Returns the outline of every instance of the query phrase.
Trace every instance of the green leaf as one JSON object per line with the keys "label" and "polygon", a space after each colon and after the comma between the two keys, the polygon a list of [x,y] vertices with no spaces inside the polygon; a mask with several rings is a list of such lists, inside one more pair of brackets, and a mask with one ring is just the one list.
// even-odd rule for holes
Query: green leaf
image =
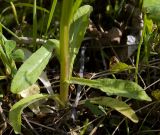
{"label": "green leaf", "polygon": [[152,20],[147,18],[148,17],[143,18],[145,19],[145,24],[146,22],[145,27],[146,25],[146,31],[149,33],[147,34],[152,34],[154,25]]}
{"label": "green leaf", "polygon": [[70,74],[71,74],[73,67],[74,61],[81,45],[81,43],[84,37],[84,35],[86,31],[86,29],[89,23],[89,16],[92,11],[93,10],[91,6],[87,5],[80,7],[75,14],[70,28]]}
{"label": "green leaf", "polygon": [[[19,3],[21,2],[14,4],[16,8],[17,7],[25,7],[30,8],[28,7],[33,8],[34,5],[33,4],[25,3]],[[36,6],[37,10],[43,11],[45,13],[49,13],[49,11],[47,9],[40,6]],[[3,13],[4,13],[4,12],[3,11]]]}
{"label": "green leaf", "polygon": [[160,14],[160,1],[158,0],[144,0],[143,2],[143,6],[146,10],[147,8],[147,11],[149,18],[153,19],[155,21],[159,22],[160,20],[160,16],[159,18]]}
{"label": "green leaf", "polygon": [[37,31],[37,0],[34,0],[34,3],[33,6],[34,4],[33,9],[33,38],[34,48],[35,50],[37,46],[36,45]]}
{"label": "green leaf", "polygon": [[88,100],[87,100],[84,105],[88,108],[89,108],[91,112],[95,115],[102,115],[103,113],[99,108],[99,107],[93,104]]}
{"label": "green leaf", "polygon": [[0,80],[8,79],[7,78],[7,76],[0,76]]}
{"label": "green leaf", "polygon": [[12,107],[9,113],[9,120],[13,128],[15,133],[17,134],[21,133],[21,114],[24,108],[25,108],[31,104],[39,100],[44,99],[49,97],[51,95],[36,94],[34,95],[33,95],[29,97],[23,99],[18,102],[12,106]]}
{"label": "green leaf", "polygon": [[119,63],[114,64],[110,69],[111,72],[115,73],[124,71],[132,69],[134,69],[134,67],[121,62],[117,62]]}
{"label": "green leaf", "polygon": [[126,80],[114,79],[108,79],[110,78],[103,79],[91,80],[82,78],[72,77],[71,76],[70,83],[71,83],[83,85],[87,85],[87,86],[99,89],[104,92],[105,92],[109,95],[115,95],[130,98],[141,100],[151,101],[151,99],[146,93],[143,88],[141,88],[138,84],[131,81]]}
{"label": "green leaf", "polygon": [[50,45],[54,46],[56,56],[60,61],[60,45],[59,40],[51,39],[49,39],[48,42],[48,44],[52,44]]}
{"label": "green leaf", "polygon": [[136,123],[138,122],[138,118],[135,113],[133,109],[128,105],[126,103],[122,101],[120,101],[117,99],[112,98],[108,97],[99,97],[95,98],[89,99],[90,102],[94,104],[97,104],[106,106],[114,109],[130,119],[131,120]]}
{"label": "green leaf", "polygon": [[[51,42],[47,42],[45,46],[43,46],[40,48],[27,59],[21,66],[17,72],[15,76],[12,81],[11,86],[11,91],[14,93],[18,93],[23,90],[27,88],[36,82],[41,73],[44,69],[48,63],[50,58],[52,54],[53,48],[55,48],[54,44],[53,43],[54,40],[53,39],[51,44]],[[55,41],[57,41],[56,39]]]}
{"label": "green leaf", "polygon": [[73,7],[73,13],[75,13],[80,6],[82,2],[82,0],[76,0]]}
{"label": "green leaf", "polygon": [[0,56],[2,61],[5,66],[7,74],[13,76],[17,70],[15,63],[12,58],[11,55],[12,51],[14,50],[16,46],[16,42],[11,40],[6,40],[4,44],[4,46],[0,46],[0,54],[1,54]]}
{"label": "green leaf", "polygon": [[54,12],[57,2],[57,0],[53,0],[52,6],[51,9],[48,20],[46,32],[46,34],[50,26],[53,16]]}
{"label": "green leaf", "polygon": [[151,93],[151,94],[155,99],[160,101],[160,89],[156,89],[158,90],[153,90]]}
{"label": "green leaf", "polygon": [[18,49],[14,51],[11,55],[14,61],[15,60],[17,62],[22,62],[24,59],[25,58],[24,53],[22,49]]}
{"label": "green leaf", "polygon": [[7,40],[5,43],[4,48],[5,46],[5,51],[8,57],[9,57],[12,52],[15,48],[16,46],[16,42],[12,40]]}

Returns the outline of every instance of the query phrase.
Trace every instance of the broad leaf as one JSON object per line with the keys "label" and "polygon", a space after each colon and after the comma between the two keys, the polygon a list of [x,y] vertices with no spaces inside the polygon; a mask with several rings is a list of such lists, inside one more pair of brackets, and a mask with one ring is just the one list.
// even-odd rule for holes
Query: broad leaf
{"label": "broad leaf", "polygon": [[116,79],[108,79],[110,78],[102,79],[92,80],[81,78],[72,77],[70,80],[70,83],[78,84],[83,85],[87,85],[87,86],[99,89],[104,92],[105,92],[109,95],[117,95],[119,96],[131,98],[141,100],[151,101],[151,99],[146,93],[143,88],[142,88],[137,84],[131,81]]}
{"label": "broad leaf", "polygon": [[143,2],[143,6],[147,11],[149,17],[155,21],[159,22],[160,20],[160,16],[159,18],[160,14],[160,1],[158,0],[144,0]]}
{"label": "broad leaf", "polygon": [[14,61],[15,60],[17,62],[22,62],[24,59],[25,58],[24,53],[22,49],[18,49],[14,51],[11,55]]}
{"label": "broad leaf", "polygon": [[21,114],[24,108],[25,108],[31,104],[39,100],[44,99],[49,97],[51,95],[35,94],[37,95],[33,95],[29,97],[23,99],[18,102],[12,106],[12,107],[9,113],[9,120],[16,134],[22,133],[21,132]]}
{"label": "broad leaf", "polygon": [[108,97],[100,97],[96,98],[89,99],[89,101],[94,104],[96,104],[103,105],[114,109],[130,119],[131,120],[136,123],[138,122],[138,118],[135,113],[133,109],[128,105],[124,102],[122,101],[120,101],[117,99],[112,98]]}
{"label": "broad leaf", "polygon": [[70,28],[70,73],[72,72],[74,61],[81,45],[81,43],[84,37],[84,35],[86,31],[86,29],[89,23],[89,16],[92,11],[92,7],[88,5],[87,5],[80,7],[75,14]]}
{"label": "broad leaf", "polygon": [[[53,48],[55,48],[55,46],[52,40],[52,44],[51,42],[47,42],[45,46],[43,46],[40,48],[27,59],[22,65],[17,72],[15,76],[12,81],[11,86],[11,91],[14,93],[18,93],[23,90],[27,88],[36,82],[38,78],[48,63],[50,58],[52,55]],[[57,39],[56,41],[55,39],[55,45],[56,43]]]}

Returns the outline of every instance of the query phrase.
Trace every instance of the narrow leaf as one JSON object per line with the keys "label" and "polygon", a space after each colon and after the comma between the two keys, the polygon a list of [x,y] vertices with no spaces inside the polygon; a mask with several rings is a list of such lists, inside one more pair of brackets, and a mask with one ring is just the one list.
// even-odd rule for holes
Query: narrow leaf
{"label": "narrow leaf", "polygon": [[16,134],[22,133],[21,132],[21,114],[24,108],[25,108],[31,104],[39,100],[44,99],[49,97],[49,95],[37,94],[35,95],[33,95],[29,97],[23,99],[18,102],[12,106],[12,107],[9,113],[9,120]]}
{"label": "narrow leaf", "polygon": [[117,95],[119,96],[131,98],[141,100],[151,101],[151,99],[146,93],[138,84],[131,81],[118,79],[108,79],[110,78],[102,79],[92,80],[80,78],[73,77],[70,79],[70,83],[78,84],[83,85],[87,85],[87,86],[99,89],[104,92],[105,92],[109,95]]}
{"label": "narrow leaf", "polygon": [[51,9],[49,16],[48,22],[47,25],[46,34],[50,26],[53,16],[54,12],[57,2],[57,0],[53,0],[52,6]]}
{"label": "narrow leaf", "polygon": [[87,5],[80,7],[75,14],[70,28],[70,73],[72,72],[74,61],[81,45],[81,43],[84,37],[84,35],[86,31],[86,29],[89,23],[89,16],[92,11],[93,10],[91,6]]}
{"label": "narrow leaf", "polygon": [[108,97],[100,97],[96,98],[89,99],[89,101],[94,104],[96,104],[103,105],[114,109],[130,119],[131,120],[136,123],[138,122],[138,118],[135,113],[133,109],[128,105],[124,102],[122,101],[120,101],[117,99],[112,98]]}
{"label": "narrow leaf", "polygon": [[34,44],[36,50],[36,45],[37,31],[37,0],[34,0],[33,13],[33,32]]}

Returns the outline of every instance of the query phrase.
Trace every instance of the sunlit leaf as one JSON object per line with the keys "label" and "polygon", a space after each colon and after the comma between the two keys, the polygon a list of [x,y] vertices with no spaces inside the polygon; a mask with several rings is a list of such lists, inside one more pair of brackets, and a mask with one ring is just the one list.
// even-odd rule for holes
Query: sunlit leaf
{"label": "sunlit leaf", "polygon": [[46,32],[47,32],[51,24],[51,22],[53,18],[54,11],[57,3],[57,0],[53,0],[53,1],[50,12],[48,20]]}
{"label": "sunlit leaf", "polygon": [[9,120],[16,134],[22,133],[21,132],[21,114],[24,108],[25,108],[31,104],[39,100],[44,99],[49,97],[49,95],[37,94],[35,95],[33,95],[23,99],[18,102],[12,106],[12,107],[9,113]]}
{"label": "sunlit leaf", "polygon": [[122,101],[120,101],[117,99],[112,98],[108,97],[99,97],[95,98],[89,99],[90,102],[94,104],[97,104],[106,106],[114,109],[130,119],[131,120],[136,123],[138,122],[138,118],[135,113],[133,109],[128,105],[126,103]]}
{"label": "sunlit leaf", "polygon": [[146,93],[143,88],[141,88],[138,84],[131,81],[118,79],[110,79],[108,78],[104,79],[100,79],[92,80],[81,78],[73,77],[70,79],[70,83],[78,84],[83,85],[87,85],[87,86],[99,89],[104,92],[105,92],[109,95],[117,95],[119,96],[131,98],[141,100],[151,101],[151,99]]}
{"label": "sunlit leaf", "polygon": [[160,14],[160,1],[158,0],[144,0],[143,2],[143,6],[147,11],[148,16],[155,21],[160,21],[160,16],[159,18]]}
{"label": "sunlit leaf", "polygon": [[124,71],[132,69],[133,69],[135,68],[131,66],[121,62],[117,62],[119,63],[114,64],[110,69],[111,72],[115,73]]}
{"label": "sunlit leaf", "polygon": [[154,25],[152,20],[147,18],[146,16],[145,19],[145,23],[147,24],[145,24],[147,32],[150,33],[154,32],[153,31],[153,27]]}
{"label": "sunlit leaf", "polygon": [[73,68],[74,61],[81,45],[81,43],[83,39],[85,33],[88,25],[89,23],[89,19],[88,19],[90,14],[92,11],[92,7],[88,5],[87,5],[80,7],[77,11],[74,16],[73,21],[70,28],[70,74]]}
{"label": "sunlit leaf", "polygon": [[51,56],[52,56],[52,52],[55,47],[52,40],[52,44],[51,42],[47,42],[46,45],[45,45],[40,48],[27,59],[22,65],[17,72],[15,76],[12,81],[11,86],[11,91],[14,93],[18,93],[23,90],[27,88],[36,82],[38,78],[48,63]]}
{"label": "sunlit leaf", "polygon": [[60,60],[60,45],[59,40],[51,39],[49,39],[48,42],[50,44],[55,47],[54,48],[54,49],[56,57]]}

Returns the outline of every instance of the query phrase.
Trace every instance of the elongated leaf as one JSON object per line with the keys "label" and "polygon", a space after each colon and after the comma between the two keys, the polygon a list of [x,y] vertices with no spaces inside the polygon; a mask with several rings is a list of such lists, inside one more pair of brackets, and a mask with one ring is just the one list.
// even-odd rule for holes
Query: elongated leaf
{"label": "elongated leaf", "polygon": [[52,6],[51,9],[48,20],[46,32],[46,34],[50,26],[53,16],[54,12],[57,2],[57,0],[53,0]]}
{"label": "elongated leaf", "polygon": [[72,13],[70,17],[71,21],[73,17],[76,12],[80,6],[82,2],[82,0],[76,0],[74,3],[73,7],[72,8]]}
{"label": "elongated leaf", "polygon": [[20,40],[20,39],[16,34],[6,27],[0,22],[0,25],[9,33],[17,39]]}
{"label": "elongated leaf", "polygon": [[74,16],[73,21],[70,28],[70,73],[72,72],[74,61],[81,45],[81,43],[83,39],[84,35],[86,31],[86,29],[89,23],[89,16],[92,11],[92,7],[88,5],[87,5],[80,7],[77,11]]}
{"label": "elongated leaf", "polygon": [[7,79],[7,76],[0,76],[0,80]]}
{"label": "elongated leaf", "polygon": [[105,92],[109,95],[117,95],[119,96],[131,98],[141,100],[151,101],[151,99],[141,87],[135,83],[130,81],[117,79],[102,79],[92,80],[80,78],[73,77],[70,79],[70,83],[78,84],[83,85],[87,85],[87,86],[99,89],[104,92]]}
{"label": "elongated leaf", "polygon": [[33,13],[33,39],[34,47],[36,50],[36,45],[37,31],[37,0],[34,0]]}
{"label": "elongated leaf", "polygon": [[89,99],[89,101],[94,104],[96,104],[103,105],[114,109],[130,119],[131,120],[136,123],[138,122],[138,118],[135,113],[133,109],[128,105],[124,102],[122,101],[120,101],[117,99],[112,98],[108,97],[100,97],[96,98]]}
{"label": "elongated leaf", "polygon": [[75,13],[80,6],[82,2],[82,0],[76,0],[73,7],[73,13]]}
{"label": "elongated leaf", "polygon": [[51,95],[36,94],[37,95],[33,95],[29,97],[23,99],[18,102],[12,106],[12,107],[9,113],[9,120],[13,128],[15,133],[17,134],[21,133],[21,114],[24,108],[25,108],[31,104],[39,100],[44,99],[49,97]]}
{"label": "elongated leaf", "polygon": [[36,82],[41,73],[44,69],[49,61],[50,58],[52,54],[53,48],[55,48],[55,46],[57,40],[55,40],[55,44],[53,39],[52,42],[48,41],[45,46],[43,46],[30,56],[22,65],[19,69],[12,81],[11,86],[11,90],[13,93],[17,93],[27,88]]}
{"label": "elongated leaf", "polygon": [[17,70],[16,67],[15,63],[11,56],[12,52],[15,48],[16,46],[16,42],[11,40],[6,40],[4,46],[4,51],[1,45],[0,49],[1,57],[1,58],[3,62],[4,66],[5,65],[7,73],[12,75],[13,76]]}

